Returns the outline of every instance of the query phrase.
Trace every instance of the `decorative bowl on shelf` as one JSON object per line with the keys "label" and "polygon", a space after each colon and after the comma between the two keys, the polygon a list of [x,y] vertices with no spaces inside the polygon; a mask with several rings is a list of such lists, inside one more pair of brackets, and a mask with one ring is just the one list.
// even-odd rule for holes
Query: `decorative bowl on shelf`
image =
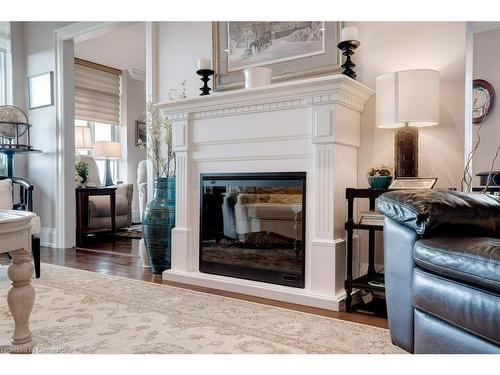
{"label": "decorative bowl on shelf", "polygon": [[265,67],[249,67],[244,70],[245,84],[245,88],[251,88],[270,85],[271,83],[271,79],[272,69]]}
{"label": "decorative bowl on shelf", "polygon": [[367,176],[368,182],[371,188],[378,189],[384,189],[388,188],[392,181],[392,176]]}

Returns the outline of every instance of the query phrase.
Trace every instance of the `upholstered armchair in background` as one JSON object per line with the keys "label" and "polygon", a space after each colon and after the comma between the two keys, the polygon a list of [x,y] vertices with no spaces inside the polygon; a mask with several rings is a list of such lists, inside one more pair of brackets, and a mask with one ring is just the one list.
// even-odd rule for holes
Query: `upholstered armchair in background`
{"label": "upholstered armchair in background", "polygon": [[137,176],[137,181],[138,197],[139,203],[140,219],[142,223],[142,220],[144,209],[147,203],[147,160],[143,160],[138,163]]}
{"label": "upholstered armchair in background", "polygon": [[[116,227],[119,228],[132,225],[132,212],[133,184],[124,184],[117,184],[116,197]],[[111,219],[110,221],[111,211],[109,197],[105,196],[91,196],[89,199],[89,227],[94,228],[101,228],[106,229],[111,228]],[[78,155],[76,160],[84,160],[88,165],[89,173],[87,183],[90,186],[100,186],[101,184],[97,164],[92,156]]]}

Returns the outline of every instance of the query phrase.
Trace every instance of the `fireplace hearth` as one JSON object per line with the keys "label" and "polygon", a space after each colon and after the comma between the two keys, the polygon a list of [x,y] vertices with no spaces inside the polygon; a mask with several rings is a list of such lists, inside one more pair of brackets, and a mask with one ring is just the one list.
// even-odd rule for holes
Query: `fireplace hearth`
{"label": "fireplace hearth", "polygon": [[302,288],[304,287],[305,252],[305,196],[306,172],[285,173],[211,174],[201,174],[200,253],[200,271],[203,272]]}

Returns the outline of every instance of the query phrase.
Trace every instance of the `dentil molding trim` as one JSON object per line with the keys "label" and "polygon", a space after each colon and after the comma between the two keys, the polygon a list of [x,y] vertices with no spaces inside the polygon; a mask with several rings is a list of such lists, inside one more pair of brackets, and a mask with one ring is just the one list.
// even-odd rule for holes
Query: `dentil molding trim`
{"label": "dentil molding trim", "polygon": [[375,91],[342,74],[322,77],[279,83],[256,88],[219,92],[209,95],[163,102],[154,104],[159,108],[173,121],[178,121],[190,119],[199,119],[219,117],[257,112],[261,112],[332,103],[338,103],[361,113],[367,101]]}

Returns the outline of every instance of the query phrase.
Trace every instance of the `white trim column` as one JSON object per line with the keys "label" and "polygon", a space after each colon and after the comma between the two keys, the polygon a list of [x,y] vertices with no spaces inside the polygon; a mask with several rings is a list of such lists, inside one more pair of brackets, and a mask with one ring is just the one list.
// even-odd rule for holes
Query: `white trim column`
{"label": "white trim column", "polygon": [[187,272],[196,271],[196,260],[191,249],[193,245],[192,240],[193,230],[192,225],[190,192],[191,182],[191,156],[189,144],[189,120],[185,120],[173,123],[173,147],[176,154],[176,225],[172,232],[172,248],[171,269],[174,271]]}
{"label": "white trim column", "polygon": [[[154,102],[158,101],[158,71],[157,67],[158,61],[157,55],[158,51],[158,22],[145,22],[146,42],[146,100],[151,100]],[[147,168],[147,194],[146,201],[149,202],[153,196],[153,187],[154,181],[152,164],[148,159]],[[148,136],[148,143],[149,141],[149,134]]]}

